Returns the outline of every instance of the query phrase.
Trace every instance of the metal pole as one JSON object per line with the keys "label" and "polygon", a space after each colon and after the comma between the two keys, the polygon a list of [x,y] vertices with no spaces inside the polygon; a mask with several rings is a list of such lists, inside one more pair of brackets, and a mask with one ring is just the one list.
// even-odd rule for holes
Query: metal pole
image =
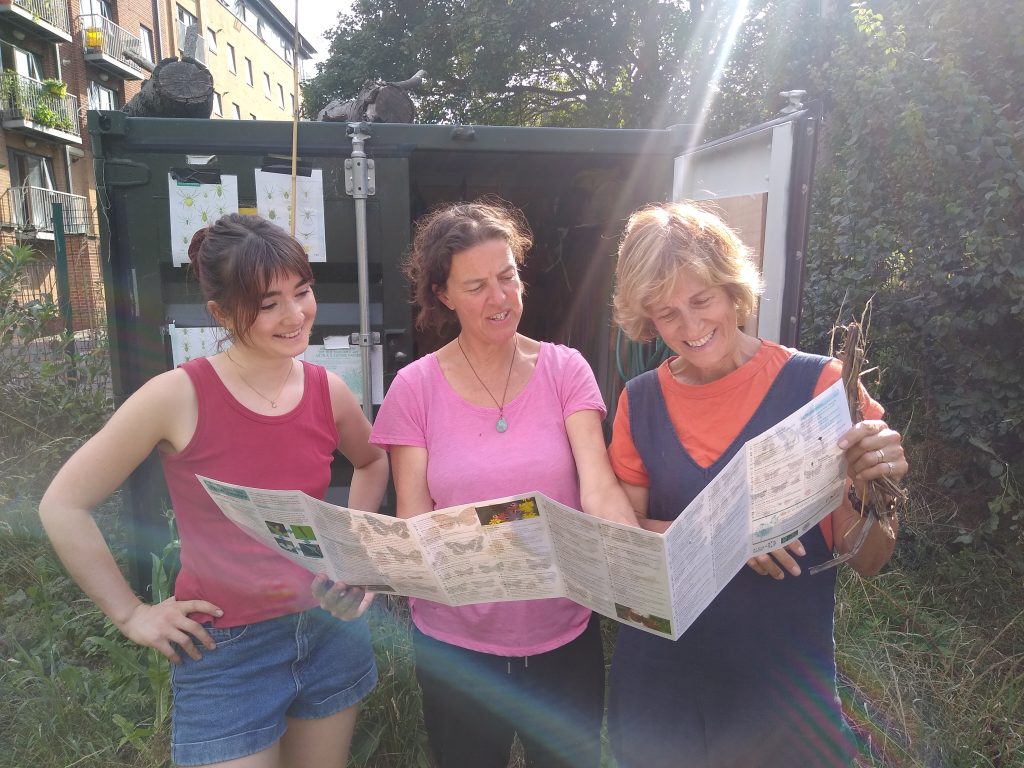
{"label": "metal pole", "polygon": [[290,235],[295,238],[297,222],[297,155],[299,112],[299,75],[300,49],[300,37],[298,28],[299,18],[299,0],[295,1],[293,40],[293,95],[291,173],[291,192]]}
{"label": "metal pole", "polygon": [[370,329],[368,274],[368,257],[366,211],[366,200],[371,191],[370,186],[370,177],[365,151],[365,141],[370,138],[362,122],[349,125],[349,132],[352,142],[351,160],[346,162],[350,167],[352,182],[350,193],[354,197],[355,210],[357,271],[360,325],[359,338],[362,380],[362,408],[367,419],[372,421],[372,390],[371,361],[372,339]]}
{"label": "metal pole", "polygon": [[71,336],[70,351],[74,351],[72,307],[71,301],[69,272],[63,215],[63,205],[59,202],[52,202],[52,221],[54,234],[55,252],[55,267],[59,308],[64,321],[66,331]]}

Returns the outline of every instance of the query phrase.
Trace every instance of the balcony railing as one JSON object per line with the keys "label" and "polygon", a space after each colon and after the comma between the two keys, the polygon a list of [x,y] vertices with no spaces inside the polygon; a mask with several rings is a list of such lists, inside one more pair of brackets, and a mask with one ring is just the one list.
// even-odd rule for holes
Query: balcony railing
{"label": "balcony railing", "polygon": [[80,129],[77,97],[73,95],[55,93],[42,82],[8,70],[0,73],[0,107],[4,129],[22,130],[80,143]]}
{"label": "balcony railing", "polygon": [[67,0],[0,0],[0,13],[22,28],[27,29],[47,39],[71,42],[69,5]]}
{"label": "balcony railing", "polygon": [[53,219],[53,203],[59,203],[62,209],[65,234],[90,234],[90,218],[87,197],[31,186],[11,187],[4,195],[0,215],[5,225],[14,227],[20,231],[52,234],[54,230]]}
{"label": "balcony railing", "polygon": [[[200,32],[200,28],[196,27],[197,36],[196,41],[196,46],[193,58],[201,64],[206,64],[206,43],[205,39]],[[176,36],[178,49],[184,53],[186,34],[191,25],[185,25],[181,20],[176,20]]]}
{"label": "balcony railing", "polygon": [[85,51],[86,60],[123,78],[130,79],[141,79],[144,73],[135,63],[125,56],[126,51],[141,56],[141,40],[102,15],[93,14],[80,16],[78,20],[81,43]]}

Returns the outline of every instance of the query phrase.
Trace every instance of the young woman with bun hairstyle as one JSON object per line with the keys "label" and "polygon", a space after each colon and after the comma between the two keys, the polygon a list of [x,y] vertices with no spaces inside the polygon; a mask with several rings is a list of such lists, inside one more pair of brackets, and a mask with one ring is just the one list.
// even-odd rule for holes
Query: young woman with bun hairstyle
{"label": "young woman with bun hairstyle", "polygon": [[[48,536],[72,577],[127,638],[163,653],[172,663],[173,708],[172,759],[177,765],[228,765],[235,767],[345,766],[359,701],[374,687],[377,677],[366,621],[339,622],[317,606],[310,573],[250,538],[222,514],[196,479],[196,473],[226,482],[263,488],[299,490],[323,499],[329,483],[333,450],[338,449],[355,467],[347,506],[376,512],[384,493],[389,472],[385,452],[368,443],[370,428],[355,397],[336,375],[294,358],[306,349],[317,309],[310,267],[301,245],[276,225],[257,217],[230,214],[194,235],[188,253],[211,315],[227,332],[232,345],[211,357],[191,360],[146,382],[59,471],[39,505]],[[131,591],[90,512],[117,489],[155,448],[162,462],[181,541],[181,567],[173,596],[157,604],[146,603]]]}

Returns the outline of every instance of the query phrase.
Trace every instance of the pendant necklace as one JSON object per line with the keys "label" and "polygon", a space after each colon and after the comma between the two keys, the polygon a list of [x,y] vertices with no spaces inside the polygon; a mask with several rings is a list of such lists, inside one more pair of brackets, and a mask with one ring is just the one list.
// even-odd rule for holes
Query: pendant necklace
{"label": "pendant necklace", "polygon": [[475,370],[468,356],[465,352],[461,344],[460,337],[456,337],[457,344],[471,370],[478,381],[498,408],[499,412],[499,416],[495,426],[497,432],[502,433],[506,432],[509,426],[507,420],[504,418],[503,411],[506,399],[512,370],[517,353],[518,343],[518,334],[515,335],[515,345],[508,372],[501,402],[499,403]]}
{"label": "pendant necklace", "polygon": [[270,404],[271,409],[277,409],[277,402],[289,380],[294,367],[294,363],[290,361],[290,366],[285,378],[274,397],[270,398],[265,395],[248,382],[242,374],[242,366],[231,357],[229,350],[225,350],[225,354],[232,363],[238,368],[240,381],[261,398]]}

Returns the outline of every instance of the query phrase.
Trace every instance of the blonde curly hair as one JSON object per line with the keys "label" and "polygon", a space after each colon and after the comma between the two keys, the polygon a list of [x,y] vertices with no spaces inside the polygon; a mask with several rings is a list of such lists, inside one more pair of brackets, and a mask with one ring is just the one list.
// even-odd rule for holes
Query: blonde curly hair
{"label": "blonde curly hair", "polygon": [[650,312],[651,308],[672,293],[681,274],[685,271],[710,285],[723,287],[735,304],[739,324],[743,324],[756,307],[763,290],[763,282],[749,250],[732,230],[713,212],[692,203],[675,202],[653,204],[634,212],[628,220],[618,251],[615,292],[613,298],[614,318],[625,334],[633,340],[646,341],[657,336]]}

